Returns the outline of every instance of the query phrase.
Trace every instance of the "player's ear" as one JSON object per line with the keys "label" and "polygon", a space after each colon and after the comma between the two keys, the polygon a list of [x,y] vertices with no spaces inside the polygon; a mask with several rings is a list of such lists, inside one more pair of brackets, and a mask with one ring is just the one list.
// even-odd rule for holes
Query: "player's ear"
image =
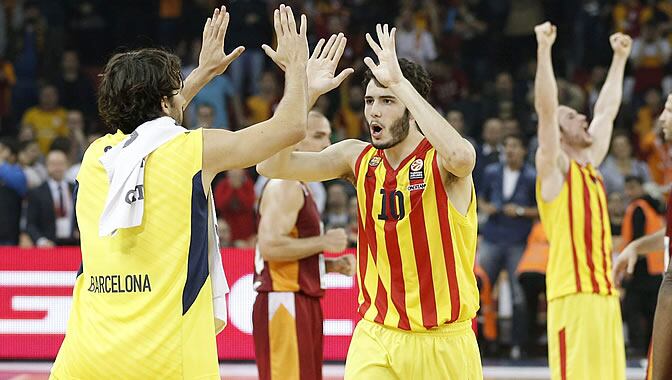
{"label": "player's ear", "polygon": [[167,114],[169,112],[169,108],[168,103],[169,105],[168,97],[164,96],[161,99],[161,107],[163,111]]}

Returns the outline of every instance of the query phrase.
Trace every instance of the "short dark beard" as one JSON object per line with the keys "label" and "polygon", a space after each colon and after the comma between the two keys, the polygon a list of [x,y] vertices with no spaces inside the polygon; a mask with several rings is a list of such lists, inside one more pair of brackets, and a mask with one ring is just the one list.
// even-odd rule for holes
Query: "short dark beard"
{"label": "short dark beard", "polygon": [[[395,121],[390,128],[390,131],[392,135],[392,140],[387,143],[380,143],[372,142],[373,147],[380,150],[392,148],[397,145],[407,137],[409,133],[410,118],[410,114],[407,109],[404,113],[404,115]],[[373,137],[371,140],[373,141]],[[369,130],[370,133],[370,127]]]}

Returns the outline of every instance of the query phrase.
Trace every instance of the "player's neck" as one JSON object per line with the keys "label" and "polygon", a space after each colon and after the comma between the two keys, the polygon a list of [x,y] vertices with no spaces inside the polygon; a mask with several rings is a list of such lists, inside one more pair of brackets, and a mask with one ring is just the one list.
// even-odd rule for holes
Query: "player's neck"
{"label": "player's neck", "polygon": [[423,135],[416,130],[411,130],[406,138],[396,145],[390,148],[384,150],[385,152],[385,156],[388,162],[393,168],[397,168],[400,163],[409,155],[413,152],[424,137]]}
{"label": "player's neck", "polygon": [[562,149],[567,155],[569,159],[575,161],[581,165],[585,165],[592,162],[590,158],[590,148],[580,148],[568,145],[563,143],[562,145]]}

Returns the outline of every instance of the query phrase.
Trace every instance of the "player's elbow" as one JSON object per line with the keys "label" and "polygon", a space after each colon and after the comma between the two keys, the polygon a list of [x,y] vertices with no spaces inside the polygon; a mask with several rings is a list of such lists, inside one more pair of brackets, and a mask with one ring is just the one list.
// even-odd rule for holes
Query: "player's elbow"
{"label": "player's elbow", "polygon": [[474,170],[476,159],[476,155],[473,146],[469,143],[462,148],[457,149],[449,154],[448,158],[444,161],[444,165],[449,172],[458,177],[461,178],[468,176]]}
{"label": "player's elbow", "polygon": [[271,239],[260,238],[258,242],[258,249],[262,257],[266,261],[274,261],[278,259],[279,248],[277,243]]}

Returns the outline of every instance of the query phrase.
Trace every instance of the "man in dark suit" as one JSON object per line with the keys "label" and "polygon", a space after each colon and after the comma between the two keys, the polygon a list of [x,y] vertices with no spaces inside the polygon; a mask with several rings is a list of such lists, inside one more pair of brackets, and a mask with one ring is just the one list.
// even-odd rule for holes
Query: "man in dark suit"
{"label": "man in dark suit", "polygon": [[65,174],[68,168],[68,160],[66,154],[59,150],[53,150],[46,156],[46,166],[49,178],[42,185],[32,190],[28,194],[26,210],[26,224],[25,231],[30,237],[35,245],[39,247],[52,247],[56,245],[79,245],[79,232],[76,224],[74,208],[75,192],[75,186],[65,180]]}
{"label": "man in dark suit", "polygon": [[479,246],[478,261],[494,285],[501,271],[507,270],[513,297],[513,317],[511,358],[518,359],[521,355],[522,346],[525,341],[526,326],[524,321],[525,305],[524,295],[517,280],[516,270],[525,248],[526,242],[534,220],[538,214],[536,206],[535,189],[536,172],[534,168],[526,162],[526,143],[520,135],[510,135],[504,138],[505,161],[492,163],[485,168],[483,177],[487,179],[478,190],[478,205],[480,213],[488,216],[480,231],[483,238]]}

